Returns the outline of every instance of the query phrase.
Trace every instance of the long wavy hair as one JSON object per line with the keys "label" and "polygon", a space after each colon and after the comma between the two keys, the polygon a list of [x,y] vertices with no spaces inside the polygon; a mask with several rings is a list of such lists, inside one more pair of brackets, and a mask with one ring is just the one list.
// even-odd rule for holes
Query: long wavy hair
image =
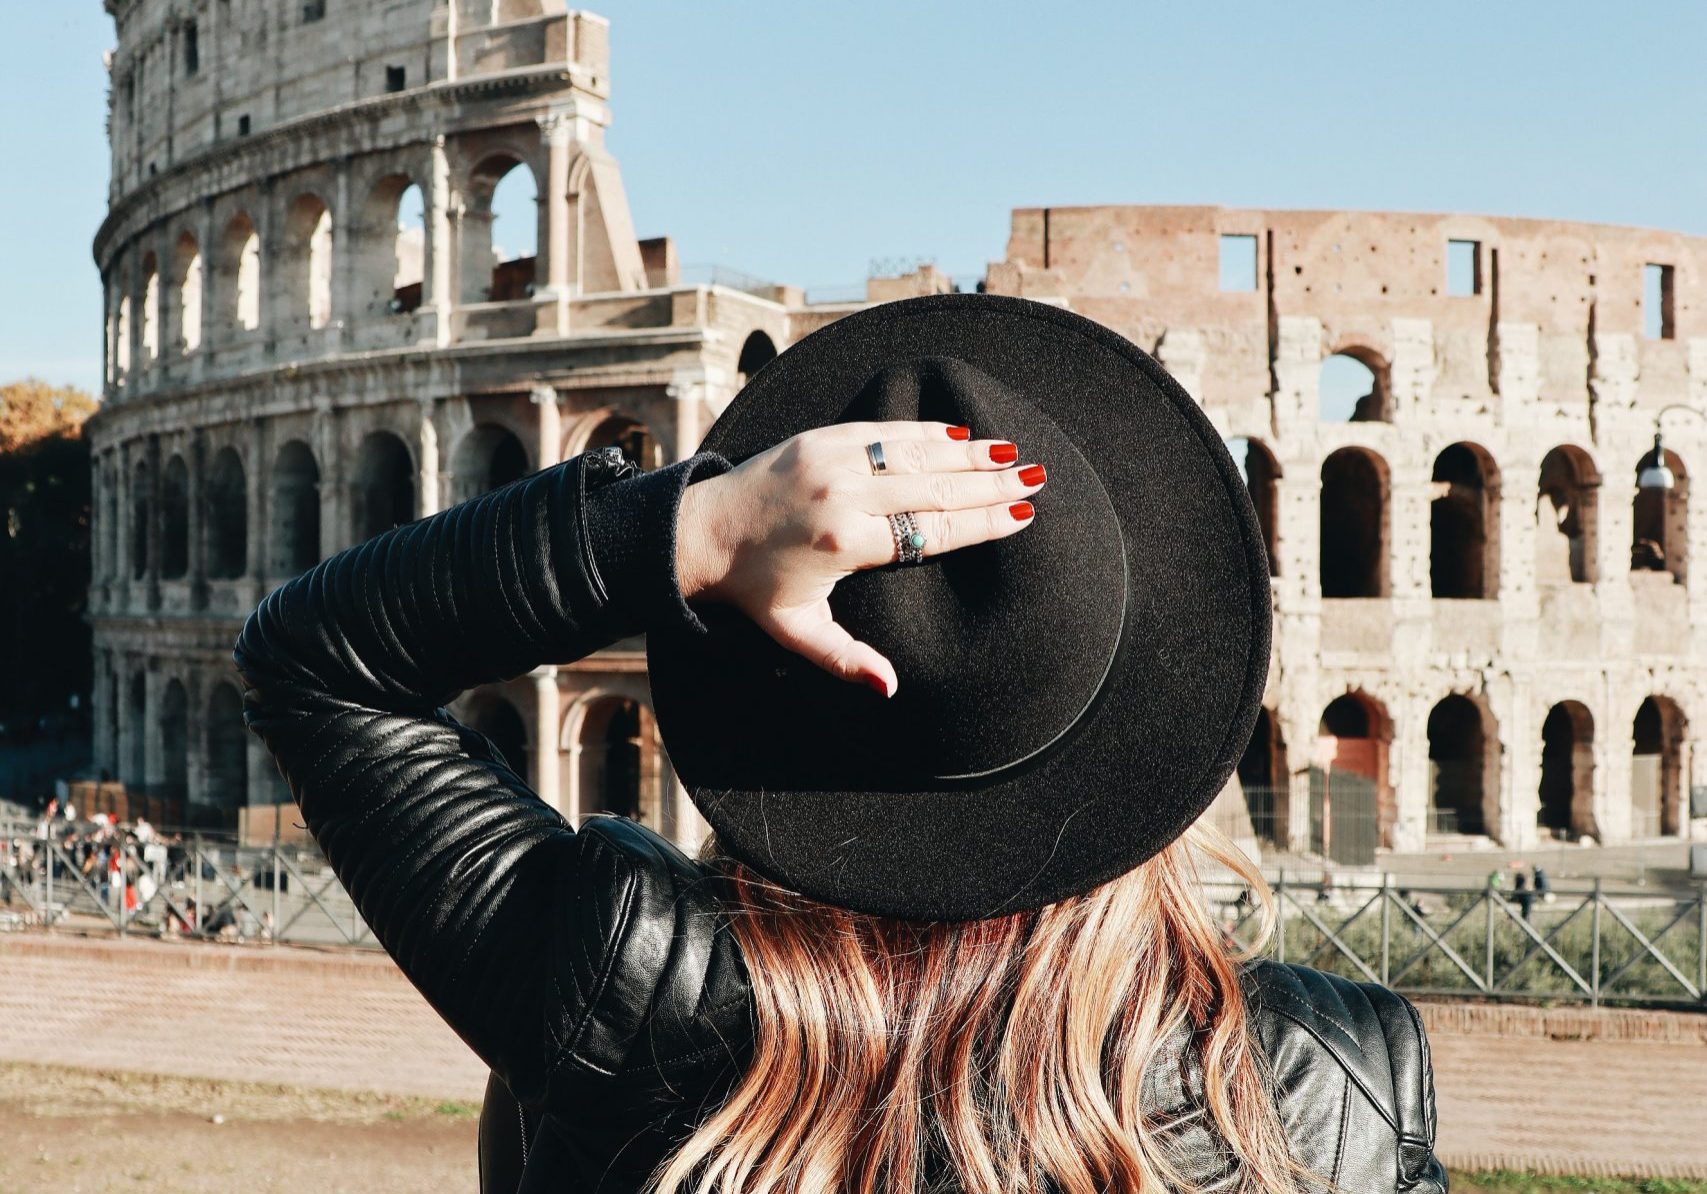
{"label": "long wavy hair", "polygon": [[[1145,1194],[1194,1188],[1169,1159],[1160,1128],[1140,1106],[1145,1076],[1171,1034],[1186,1027],[1201,1062],[1208,1115],[1246,1194],[1294,1191],[1308,1175],[1289,1155],[1264,1058],[1252,1032],[1237,969],[1265,945],[1275,922],[1275,901],[1260,873],[1224,835],[1200,822],[1157,856],[1087,893],[1030,911],[965,923],[918,922],[864,915],[820,903],[766,881],[709,844],[703,855],[729,882],[731,922],[751,977],[758,1027],[753,1060],[728,1097],[654,1174],[655,1194],[913,1194],[952,1174],[951,1186],[971,1194]],[[1240,951],[1203,900],[1196,862],[1200,855],[1240,877],[1258,904],[1258,942]]]}

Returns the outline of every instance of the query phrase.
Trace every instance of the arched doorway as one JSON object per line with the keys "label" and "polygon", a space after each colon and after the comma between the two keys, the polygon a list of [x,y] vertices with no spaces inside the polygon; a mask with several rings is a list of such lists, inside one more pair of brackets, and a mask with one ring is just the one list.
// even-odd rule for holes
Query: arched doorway
{"label": "arched doorway", "polygon": [[[1667,489],[1637,487],[1633,500],[1631,567],[1632,572],[1669,572],[1676,583],[1685,584],[1688,570],[1688,506],[1689,476],[1683,461],[1676,453],[1666,449],[1663,458],[1673,477],[1673,484]],[[1652,449],[1638,461],[1637,474],[1659,462],[1656,449]]]}
{"label": "arched doorway", "polygon": [[1685,797],[1683,750],[1686,722],[1681,709],[1675,702],[1665,696],[1650,696],[1643,701],[1634,719],[1631,776],[1631,832],[1633,837],[1675,836],[1681,832]]}
{"label": "arched doorway", "polygon": [[527,783],[530,772],[530,754],[525,723],[521,714],[512,703],[501,697],[486,695],[473,703],[467,721],[468,726],[490,739],[509,767],[523,783]]}
{"label": "arched doorway", "polygon": [[743,386],[767,364],[778,355],[774,342],[765,332],[756,330],[750,334],[744,342],[738,359],[737,370],[737,386]]}
{"label": "arched doorway", "polygon": [[661,446],[644,423],[624,415],[611,415],[600,422],[591,433],[583,450],[590,451],[609,446],[617,446],[626,457],[644,470],[652,470],[663,465],[663,455]]}
{"label": "arched doorway", "polygon": [[657,830],[662,828],[659,794],[660,754],[655,721],[650,709],[636,699],[606,695],[588,703],[579,728],[579,810],[583,816],[603,812],[637,819]]}
{"label": "arched doorway", "polygon": [[196,822],[230,829],[238,827],[238,811],[248,804],[248,734],[242,719],[241,700],[235,686],[221,682],[213,686],[208,699],[206,735],[208,768],[206,786]]}
{"label": "arched doorway", "polygon": [[399,437],[387,431],[370,431],[362,440],[359,448],[351,494],[351,519],[354,541],[358,543],[416,519],[414,470],[408,449]]}
{"label": "arched doorway", "polygon": [[462,438],[452,458],[451,502],[458,503],[491,491],[528,474],[527,453],[520,439],[511,431],[497,424],[483,423],[477,425]]}
{"label": "arched doorway", "polygon": [[537,182],[530,167],[512,155],[499,154],[486,158],[471,174],[464,193],[465,207],[460,220],[461,297],[462,303],[505,302],[529,298],[535,290],[539,215]]}
{"label": "arched doorway", "polygon": [[160,519],[161,575],[163,579],[179,579],[187,576],[189,564],[189,481],[187,467],[181,455],[174,453],[163,470]]}
{"label": "arched doorway", "polygon": [[1601,480],[1588,454],[1575,446],[1563,445],[1553,448],[1542,460],[1538,482],[1536,521],[1536,577],[1539,585],[1591,583],[1597,579],[1598,539],[1598,491]]}
{"label": "arched doorway", "polygon": [[1461,694],[1451,694],[1436,704],[1430,713],[1427,725],[1430,776],[1429,783],[1428,832],[1439,834],[1492,835],[1498,820],[1498,739],[1488,715],[1477,702]]}
{"label": "arched doorway", "polygon": [[1319,421],[1331,423],[1390,421],[1386,365],[1379,355],[1369,350],[1349,348],[1323,359],[1318,376]]}
{"label": "arched doorway", "polygon": [[1492,458],[1483,448],[1467,443],[1456,443],[1443,450],[1435,461],[1432,478],[1430,573],[1432,597],[1456,599],[1490,599],[1498,596],[1499,578],[1498,551],[1498,478]]}
{"label": "arched doorway", "polygon": [[326,327],[331,320],[333,237],[332,215],[326,203],[316,195],[307,192],[294,199],[287,211],[284,230],[286,251],[280,262],[285,274],[283,292],[284,314],[293,326],[318,330]]}
{"label": "arched doorway", "polygon": [[271,576],[281,578],[299,575],[320,560],[320,514],[319,471],[312,450],[300,440],[291,440],[279,449],[273,469]]}
{"label": "arched doorway", "polygon": [[1277,717],[1272,709],[1264,708],[1259,714],[1254,731],[1238,764],[1237,773],[1254,834],[1259,840],[1284,847],[1288,840],[1288,771],[1284,745]]}
{"label": "arched doorway", "polygon": [[1377,454],[1362,448],[1343,448],[1331,454],[1322,465],[1320,504],[1320,594],[1325,598],[1360,598],[1383,597],[1388,594],[1387,467]]}
{"label": "arched doorway", "polygon": [[1281,472],[1278,461],[1261,441],[1238,436],[1228,442],[1228,447],[1245,480],[1260,525],[1270,576],[1279,576],[1277,545],[1278,482]]}
{"label": "arched doorway", "polygon": [[146,462],[138,462],[131,476],[130,524],[129,547],[131,580],[141,580],[146,576],[148,569],[149,522],[152,506],[150,488],[150,475]]}
{"label": "arched doorway", "polygon": [[161,705],[156,725],[162,752],[162,779],[160,797],[180,808],[187,795],[188,757],[188,728],[186,691],[182,683],[175,678],[168,681],[162,692]]}
{"label": "arched doorway", "polygon": [[248,514],[245,471],[236,449],[228,445],[218,452],[209,471],[203,505],[203,524],[206,529],[206,565],[208,578],[231,579],[243,576],[247,569],[247,522]]}
{"label": "arched doorway", "polygon": [[150,731],[147,715],[147,686],[145,673],[139,671],[133,675],[129,688],[126,717],[128,734],[129,756],[122,765],[122,778],[127,787],[141,793],[147,793],[146,746]]}
{"label": "arched doorway", "polygon": [[1391,827],[1397,811],[1388,779],[1388,754],[1392,733],[1390,719],[1382,703],[1359,690],[1341,695],[1327,706],[1320,721],[1311,774],[1311,849],[1333,861],[1350,865],[1364,865],[1373,862],[1376,847],[1391,844]]}
{"label": "arched doorway", "polygon": [[1551,707],[1542,727],[1542,762],[1539,798],[1538,826],[1555,837],[1573,840],[1586,835],[1598,836],[1593,809],[1595,771],[1593,754],[1594,732],[1593,718],[1586,706],[1576,701],[1563,701]]}

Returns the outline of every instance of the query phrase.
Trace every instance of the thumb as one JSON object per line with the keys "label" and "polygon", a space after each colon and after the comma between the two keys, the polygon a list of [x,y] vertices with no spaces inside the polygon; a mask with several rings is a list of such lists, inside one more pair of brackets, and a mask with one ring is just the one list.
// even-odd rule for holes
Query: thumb
{"label": "thumb", "polygon": [[835,621],[827,599],[813,605],[773,611],[761,626],[782,646],[799,654],[823,669],[846,681],[866,683],[886,697],[892,696],[898,687],[898,679],[891,663],[873,647],[856,639]]}

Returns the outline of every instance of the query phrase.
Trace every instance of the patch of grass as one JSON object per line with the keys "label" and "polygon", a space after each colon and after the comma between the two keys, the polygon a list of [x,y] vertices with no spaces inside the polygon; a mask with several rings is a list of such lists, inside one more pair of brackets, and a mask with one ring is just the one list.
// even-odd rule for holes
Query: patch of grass
{"label": "patch of grass", "polygon": [[480,1113],[480,1108],[470,1103],[453,1100],[448,1100],[439,1103],[435,1109],[437,1115],[455,1118],[467,1118],[476,1116]]}
{"label": "patch of grass", "polygon": [[1455,1171],[1451,1173],[1451,1188],[1455,1194],[1707,1194],[1707,1182],[1656,1178],[1607,1178],[1543,1175],[1507,1170],[1490,1171]]}

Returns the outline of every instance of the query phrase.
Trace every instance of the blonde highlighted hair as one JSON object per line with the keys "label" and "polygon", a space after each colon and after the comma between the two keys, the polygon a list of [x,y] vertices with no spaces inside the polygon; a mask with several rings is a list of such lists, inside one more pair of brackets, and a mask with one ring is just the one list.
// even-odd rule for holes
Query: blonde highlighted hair
{"label": "blonde highlighted hair", "polygon": [[[1146,1072],[1172,1033],[1189,1028],[1201,1061],[1210,1124],[1239,1170],[1238,1192],[1296,1191],[1304,1174],[1289,1154],[1239,982],[1238,968],[1272,933],[1275,903],[1258,870],[1219,832],[1201,823],[1144,864],[1084,894],[1023,913],[960,923],[913,922],[856,914],[781,889],[710,848],[706,858],[728,878],[732,923],[751,978],[759,1028],[752,1062],[727,1099],[660,1168],[651,1187],[658,1194],[913,1194],[942,1179],[968,1194],[1132,1194],[1193,1189],[1170,1160],[1159,1129],[1140,1104]],[[1260,904],[1260,941],[1249,952],[1236,949],[1204,902],[1195,861],[1200,855],[1239,876]]]}

